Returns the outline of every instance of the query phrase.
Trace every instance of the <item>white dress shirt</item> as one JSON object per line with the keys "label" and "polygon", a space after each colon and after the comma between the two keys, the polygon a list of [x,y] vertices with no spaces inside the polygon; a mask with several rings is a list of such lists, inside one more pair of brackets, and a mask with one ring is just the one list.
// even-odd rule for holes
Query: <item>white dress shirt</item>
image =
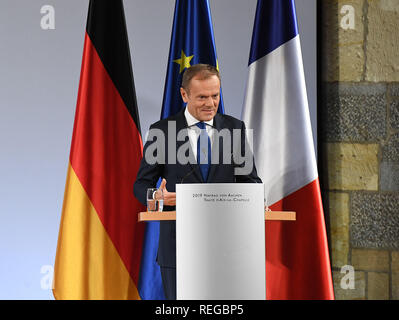
{"label": "white dress shirt", "polygon": [[[196,126],[197,123],[202,121],[197,120],[194,116],[192,116],[188,110],[187,106],[184,113],[188,126],[188,134],[195,159],[197,159],[197,143],[201,130],[200,128]],[[206,130],[211,142],[211,148],[213,144],[213,119],[209,120],[211,121],[203,121],[206,125]]]}

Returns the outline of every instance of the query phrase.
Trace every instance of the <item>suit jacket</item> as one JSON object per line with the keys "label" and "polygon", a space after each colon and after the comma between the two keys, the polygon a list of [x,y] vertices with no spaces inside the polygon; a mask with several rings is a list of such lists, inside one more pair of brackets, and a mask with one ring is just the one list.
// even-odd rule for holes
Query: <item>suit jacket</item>
{"label": "suit jacket", "polygon": [[[250,175],[235,175],[234,168],[240,166],[234,163],[228,164],[221,163],[223,159],[222,150],[223,143],[221,137],[219,143],[219,150],[214,150],[216,147],[215,142],[212,147],[212,154],[219,151],[219,156],[220,164],[211,164],[207,181],[204,181],[201,175],[198,164],[181,164],[176,161],[173,163],[168,163],[168,154],[169,150],[168,139],[168,121],[175,121],[177,134],[181,130],[187,128],[187,123],[185,118],[184,109],[177,114],[171,117],[159,121],[151,125],[150,129],[160,129],[165,135],[165,142],[166,144],[164,152],[166,163],[162,164],[149,164],[145,156],[147,150],[153,141],[147,141],[144,147],[144,156],[141,162],[134,187],[134,194],[140,202],[146,205],[146,192],[148,188],[155,188],[159,178],[165,178],[167,182],[166,187],[169,192],[175,192],[177,183],[232,183],[236,182],[243,183],[263,183],[257,174],[254,162]],[[158,264],[163,267],[176,267],[176,225],[175,221],[160,221],[160,232],[157,259]],[[233,117],[217,113],[214,118],[213,127],[218,130],[227,129],[232,133],[233,129],[240,129],[242,137],[241,142],[242,151],[245,147],[245,127],[244,122]],[[190,142],[187,134],[185,141],[176,141],[176,146],[172,147],[173,152],[177,152],[182,144]],[[164,206],[164,211],[174,211],[176,207],[168,206]],[[230,149],[233,150],[233,142]]]}

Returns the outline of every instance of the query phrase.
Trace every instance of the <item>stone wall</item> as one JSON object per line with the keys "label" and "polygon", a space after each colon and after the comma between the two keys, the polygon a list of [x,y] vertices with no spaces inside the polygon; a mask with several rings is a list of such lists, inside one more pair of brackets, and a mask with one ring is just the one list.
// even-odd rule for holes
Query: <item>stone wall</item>
{"label": "stone wall", "polygon": [[[336,299],[399,299],[399,26],[399,0],[319,0],[319,44],[320,80],[318,112],[319,136],[319,170],[330,245]],[[353,270],[354,284],[348,286],[351,274],[347,270]]]}

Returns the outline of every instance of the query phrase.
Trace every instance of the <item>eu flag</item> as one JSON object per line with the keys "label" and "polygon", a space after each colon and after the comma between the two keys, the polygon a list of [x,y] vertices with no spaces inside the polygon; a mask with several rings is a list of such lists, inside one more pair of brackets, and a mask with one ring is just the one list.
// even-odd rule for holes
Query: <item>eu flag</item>
{"label": "eu flag", "polygon": [[[174,18],[169,55],[162,108],[161,119],[166,118],[177,113],[184,108],[184,103],[180,94],[180,90],[182,75],[185,69],[195,64],[209,64],[218,67],[214,37],[209,4],[208,0],[177,0],[175,7]],[[218,112],[224,113],[223,100],[221,96]]]}
{"label": "eu flag", "polygon": [[[208,0],[176,0],[169,55],[162,108],[161,115],[161,119],[166,118],[177,113],[185,107],[185,105],[180,94],[180,90],[183,72],[192,65],[201,63],[208,64],[218,67],[209,3]],[[160,269],[156,262],[159,234],[159,222],[147,222],[142,255],[139,285],[139,290],[141,298],[155,300],[164,298]],[[224,113],[222,94],[221,96],[218,112]]]}

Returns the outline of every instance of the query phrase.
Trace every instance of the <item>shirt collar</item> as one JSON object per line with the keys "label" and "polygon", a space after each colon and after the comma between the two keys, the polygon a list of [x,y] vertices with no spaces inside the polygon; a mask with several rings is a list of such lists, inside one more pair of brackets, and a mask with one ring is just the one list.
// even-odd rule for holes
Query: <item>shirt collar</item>
{"label": "shirt collar", "polygon": [[[193,116],[191,114],[188,110],[187,106],[184,113],[187,123],[188,127],[192,126],[201,121],[198,120]],[[213,118],[209,121],[202,121],[206,124],[212,127],[213,127],[214,118],[213,120]]]}

